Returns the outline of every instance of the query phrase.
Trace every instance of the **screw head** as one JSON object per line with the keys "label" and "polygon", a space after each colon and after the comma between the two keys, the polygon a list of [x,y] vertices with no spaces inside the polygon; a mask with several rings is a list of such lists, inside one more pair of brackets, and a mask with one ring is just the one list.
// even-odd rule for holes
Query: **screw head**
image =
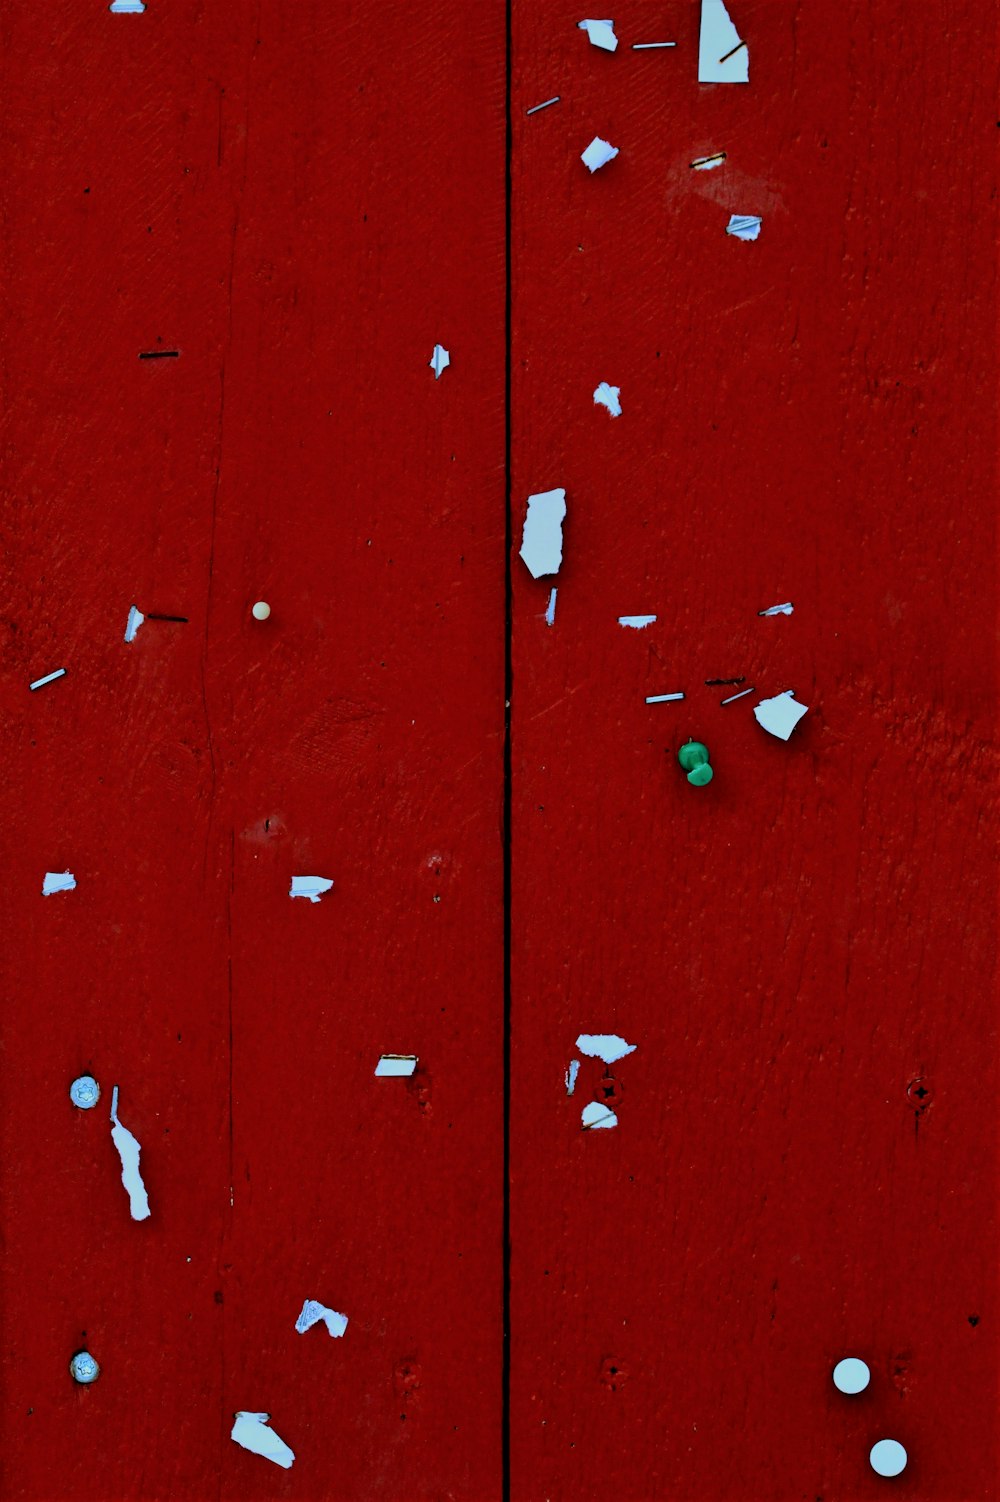
{"label": "screw head", "polygon": [[70,1087],[70,1098],[73,1105],[82,1110],[87,1110],[95,1107],[100,1098],[100,1087],[95,1078],[88,1074],[75,1078]]}
{"label": "screw head", "polygon": [[271,608],[266,601],[258,601],[254,603],[251,611],[253,618],[259,621],[264,621],[270,616]]}
{"label": "screw head", "polygon": [[86,1385],[96,1381],[100,1373],[100,1367],[95,1358],[88,1351],[79,1351],[73,1355],[69,1364],[69,1369],[73,1378],[78,1384]]}

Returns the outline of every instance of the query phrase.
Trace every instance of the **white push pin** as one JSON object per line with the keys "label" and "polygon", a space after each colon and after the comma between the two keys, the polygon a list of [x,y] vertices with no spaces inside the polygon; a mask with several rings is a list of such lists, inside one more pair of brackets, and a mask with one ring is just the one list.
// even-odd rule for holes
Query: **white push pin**
{"label": "white push pin", "polygon": [[907,1463],[907,1454],[905,1448],[899,1442],[892,1439],[884,1439],[877,1442],[870,1451],[870,1463],[876,1474],[885,1477],[895,1477],[903,1471]]}
{"label": "white push pin", "polygon": [[252,614],[253,618],[259,621],[263,621],[269,618],[271,611],[269,604],[265,601],[257,601],[252,607]]}
{"label": "white push pin", "polygon": [[839,1361],[833,1369],[832,1377],[835,1386],[842,1393],[849,1395],[858,1394],[866,1389],[870,1381],[870,1368],[861,1358],[849,1357]]}

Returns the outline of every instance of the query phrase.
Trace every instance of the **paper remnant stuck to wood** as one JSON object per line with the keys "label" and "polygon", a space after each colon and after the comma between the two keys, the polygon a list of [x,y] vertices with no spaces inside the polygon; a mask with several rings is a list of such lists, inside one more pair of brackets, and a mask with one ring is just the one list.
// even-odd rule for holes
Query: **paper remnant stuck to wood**
{"label": "paper remnant stuck to wood", "polygon": [[557,573],[562,563],[562,524],[566,514],[566,493],[563,487],[528,496],[528,508],[524,525],[520,555],[534,579]]}
{"label": "paper remnant stuck to wood", "polygon": [[74,875],[69,870],[60,873],[52,872],[46,872],[43,877],[42,895],[46,896],[75,889],[76,883]]}
{"label": "paper remnant stuck to wood", "polygon": [[550,592],[549,599],[545,613],[545,620],[548,627],[554,624],[556,610],[557,596],[557,588],[553,587]]}
{"label": "paper remnant stuck to wood", "polygon": [[620,388],[611,386],[606,382],[602,381],[595,390],[593,394],[594,404],[605,406],[613,418],[621,415],[622,411],[620,400]]}
{"label": "paper remnant stuck to wood", "polygon": [[399,1077],[412,1076],[417,1067],[418,1056],[413,1055],[385,1054],[380,1057],[374,1073],[376,1077]]}
{"label": "paper remnant stuck to wood", "polygon": [[581,1034],[576,1041],[576,1046],[580,1052],[589,1057],[597,1057],[607,1064],[614,1063],[635,1051],[637,1045],[632,1045],[619,1035],[595,1035]]}
{"label": "paper remnant stuck to wood", "polygon": [[321,895],[331,890],[334,884],[333,880],[315,876],[292,876],[289,895],[293,898],[299,897],[308,899],[312,903],[318,903]]}
{"label": "paper remnant stuck to wood", "polygon": [[118,1121],[118,1088],[116,1084],[113,1088],[111,1106],[112,1140],[118,1152],[122,1166],[122,1182],[129,1196],[131,1217],[135,1220],[143,1220],[151,1216],[147,1194],[140,1172],[140,1145],[132,1133]]}
{"label": "paper remnant stuck to wood", "polygon": [[759,237],[762,221],[761,216],[732,215],[726,227],[726,234],[744,241],[754,241]]}
{"label": "paper remnant stuck to wood", "polygon": [[436,343],[428,366],[434,370],[435,380],[439,379],[442,373],[450,364],[450,355],[447,349]]}
{"label": "paper remnant stuck to wood", "polygon": [[767,617],[782,615],[792,615],[794,607],[790,601],[785,603],[773,606],[758,612],[758,616]]}
{"label": "paper remnant stuck to wood", "polygon": [[763,700],[754,707],[754,714],[759,724],[772,735],[787,741],[798,722],[808,711],[808,707],[796,702],[790,690],[780,695]]}
{"label": "paper remnant stuck to wood", "polygon": [[747,83],[749,79],[749,53],[729,15],[723,0],[702,0],[698,71],[698,82],[703,83]]}
{"label": "paper remnant stuck to wood", "polygon": [[312,1299],[305,1299],[301,1313],[295,1323],[295,1330],[302,1335],[319,1322],[325,1323],[330,1336],[336,1338],[344,1336],[348,1323],[348,1317]]}
{"label": "paper remnant stuck to wood", "polygon": [[582,1130],[615,1128],[619,1122],[616,1113],[600,1102],[592,1102],[583,1108],[581,1115]]}
{"label": "paper remnant stuck to wood", "polygon": [[138,610],[136,606],[132,605],[129,611],[124,639],[125,643],[130,643],[134,640],[138,630],[144,622],[145,618],[144,614]]}
{"label": "paper remnant stuck to wood", "polygon": [[592,174],[619,154],[619,149],[614,147],[608,142],[599,137],[595,137],[581,155],[581,160]]}
{"label": "paper remnant stuck to wood", "polygon": [[120,14],[138,14],[143,13],[146,7],[142,0],[112,0],[109,9],[111,13]]}
{"label": "paper remnant stuck to wood", "polygon": [[695,170],[704,171],[712,170],[720,166],[726,161],[727,153],[723,151],[706,157],[695,159],[690,165],[691,169]]}
{"label": "paper remnant stuck to wood", "polygon": [[638,630],[643,629],[649,625],[655,623],[657,619],[657,615],[636,615],[632,616],[622,616],[617,619],[620,626]]}
{"label": "paper remnant stuck to wood", "polygon": [[574,1092],[577,1078],[580,1068],[580,1061],[575,1059],[571,1061],[565,1074],[565,1078],[566,1092],[568,1096],[572,1096]]}
{"label": "paper remnant stuck to wood", "polygon": [[270,1460],[285,1469],[290,1469],[295,1457],[292,1451],[269,1426],[270,1414],[241,1411],[234,1415],[235,1420],[231,1433],[232,1440],[247,1450]]}
{"label": "paper remnant stuck to wood", "polygon": [[589,19],[578,22],[578,28],[585,30],[592,45],[613,53],[618,48],[618,39],[613,31],[614,20],[593,20]]}

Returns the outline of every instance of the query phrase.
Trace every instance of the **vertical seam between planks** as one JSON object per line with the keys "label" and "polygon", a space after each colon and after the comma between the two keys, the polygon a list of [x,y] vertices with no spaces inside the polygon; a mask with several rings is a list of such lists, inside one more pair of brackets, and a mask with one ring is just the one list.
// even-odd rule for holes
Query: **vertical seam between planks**
{"label": "vertical seam between planks", "polygon": [[511,1237],[510,1170],[511,1078],[511,1022],[512,1000],[511,974],[512,810],[512,742],[513,657],[512,646],[513,607],[512,594],[512,264],[512,0],[505,0],[505,240],[504,244],[505,292],[504,436],[505,510],[505,623],[503,795],[503,1167],[502,1254],[502,1393],[501,1416],[501,1490],[503,1502],[511,1502]]}

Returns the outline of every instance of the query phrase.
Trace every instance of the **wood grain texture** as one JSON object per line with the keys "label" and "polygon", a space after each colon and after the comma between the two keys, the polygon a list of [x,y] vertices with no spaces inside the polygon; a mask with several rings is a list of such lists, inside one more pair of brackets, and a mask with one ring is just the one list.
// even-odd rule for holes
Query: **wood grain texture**
{"label": "wood grain texture", "polygon": [[[750,87],[697,85],[697,4],[619,4],[616,56],[591,48],[557,6],[514,5],[514,497],[517,538],[527,494],[563,484],[569,506],[555,626],[542,621],[550,582],[515,572],[513,739],[512,1375],[513,1499],[866,1502],[887,1488],[868,1468],[869,1445],[890,1434],[911,1452],[895,1496],[957,1502],[996,1496],[996,1158],[994,625],[993,226],[988,163],[996,134],[986,5],[732,0],[730,11],[750,49]],[[580,1132],[580,1108],[600,1090],[601,1064],[586,1059],[572,1099],[561,1083],[578,1031],[617,1031],[639,1047],[613,1070],[621,1088],[616,1131]],[[758,729],[748,700],[723,708],[704,679],[742,675],[763,694],[793,687],[811,711],[787,746]],[[691,735],[709,744],[716,780],[695,790],[676,766],[676,747]],[[870,1361],[872,1387],[855,1402],[836,1395],[829,1371],[848,1352]],[[591,178],[578,155],[598,133],[621,155]],[[730,213],[762,215],[761,239],[745,245],[724,234]],[[601,379],[622,387],[619,420],[591,403]],[[934,1085],[918,1126],[906,1090],[917,1075]],[[643,633],[619,629],[618,615],[657,613]],[[691,160],[724,149],[723,169],[693,174]],[[673,51],[632,53],[631,41],[677,40]],[[788,599],[795,615],[759,620],[758,610]],[[645,707],[645,695],[679,690],[685,702]],[[563,103],[529,118],[524,110],[558,92]]]}
{"label": "wood grain texture", "polygon": [[[4,1495],[23,1499],[490,1498],[499,1494],[502,1146],[502,807],[504,559],[504,26],[501,6],[468,15],[446,6],[151,0],[142,16],[113,16],[96,5],[4,10],[7,489],[14,548],[5,599],[4,786],[7,794],[8,1006],[4,1061]],[[153,1217],[131,1224],[104,1110],[117,1081],[123,1120],[141,1142]],[[287,1474],[230,1443],[233,1410],[266,1410],[297,1458]],[[343,1341],[293,1329],[307,1295],[350,1315]],[[69,1106],[68,1082],[85,1067],[97,1074],[106,1098],[91,1114]],[[333,876],[337,888],[317,906],[287,898],[291,875]],[[380,1052],[419,1052],[415,1081],[372,1079]],[[190,617],[187,625],[146,623],[130,647],[121,639],[131,605]],[[93,1389],[74,1388],[66,1364],[85,1342],[104,1368]],[[44,870],[73,868],[78,890],[42,900]],[[452,349],[453,366],[437,383],[427,365],[436,340]],[[30,696],[28,680],[65,664],[68,677]],[[157,346],[181,351],[177,360],[138,361]],[[248,615],[258,597],[273,606],[266,626]]]}

